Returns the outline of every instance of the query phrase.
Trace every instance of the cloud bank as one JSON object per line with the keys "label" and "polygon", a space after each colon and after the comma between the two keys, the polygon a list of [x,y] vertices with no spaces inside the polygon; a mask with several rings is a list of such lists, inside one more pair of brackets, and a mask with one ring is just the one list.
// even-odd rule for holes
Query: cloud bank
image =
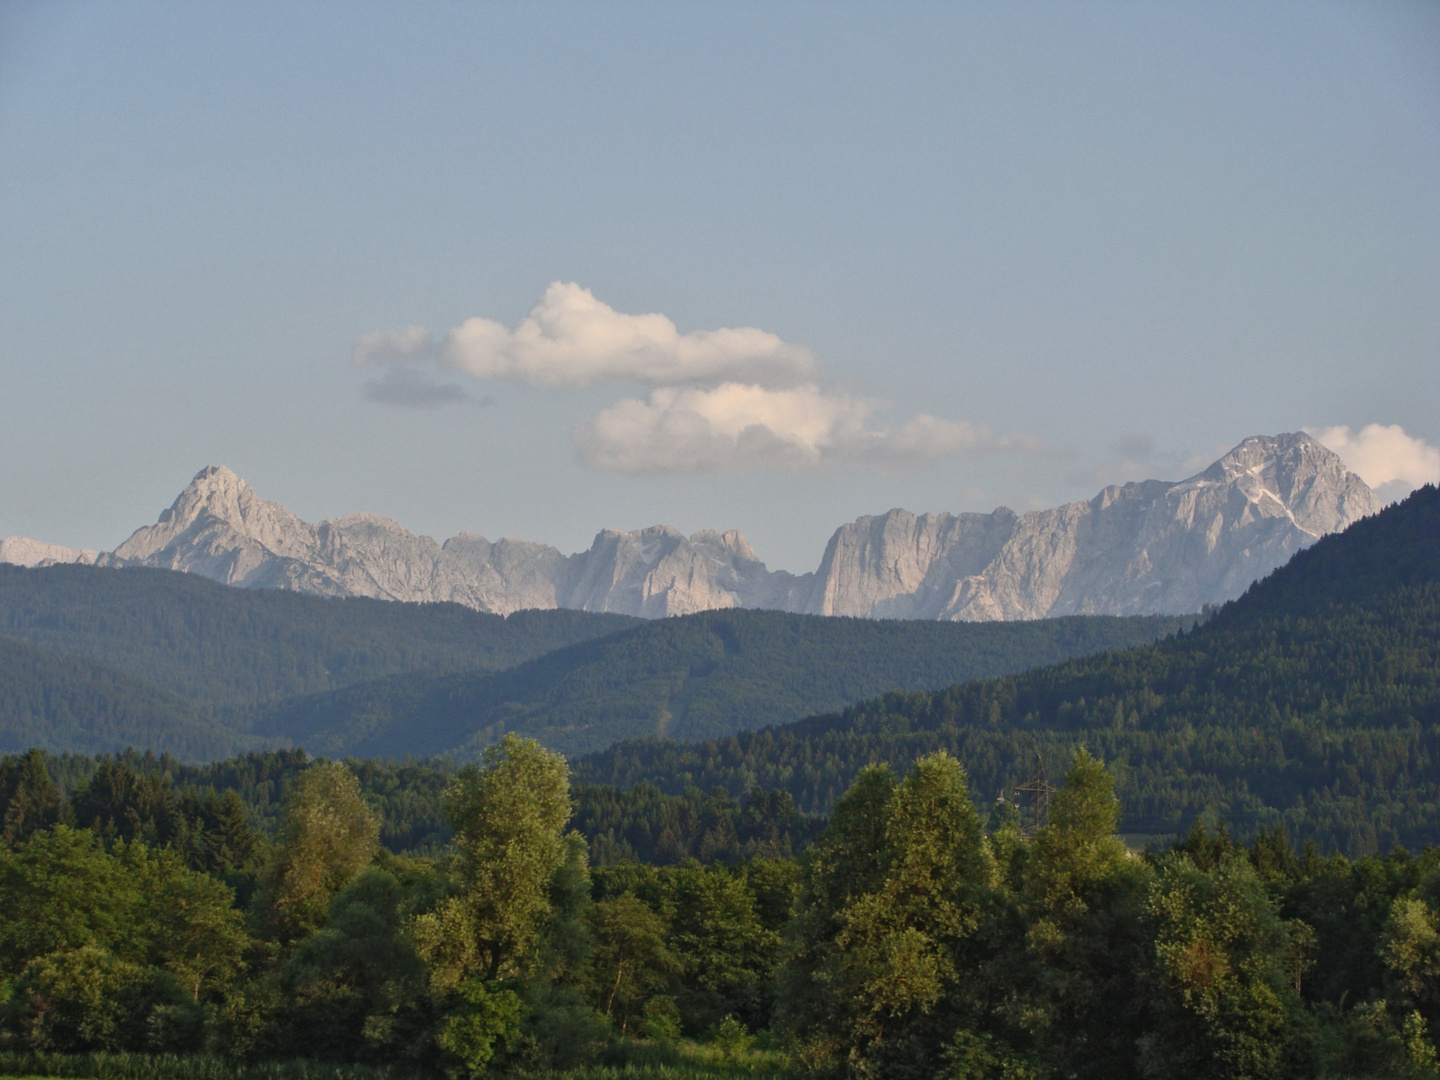
{"label": "cloud bank", "polygon": [[813,385],[778,390],[736,382],[713,387],[658,388],[645,399],[626,399],[586,419],[573,435],[581,460],[594,469],[635,473],[724,471],[749,467],[805,468],[848,462],[904,468],[988,441],[988,431],[965,423],[941,420],[923,414],[898,430],[874,430],[865,425],[880,403],[843,394],[830,394]]}
{"label": "cloud bank", "polygon": [[1354,431],[1347,425],[1303,429],[1337,454],[1349,469],[1361,477],[1384,502],[1398,501],[1425,483],[1440,483],[1440,450],[1418,437],[1410,436],[1401,426],[1372,423]]}
{"label": "cloud bank", "polygon": [[964,449],[1042,450],[1040,442],[1030,437],[993,438],[986,427],[921,414],[898,428],[873,427],[870,422],[886,403],[830,387],[812,350],[751,326],[680,333],[672,321],[661,314],[632,315],[618,312],[577,284],[556,282],[513,330],[481,316],[468,319],[440,338],[422,326],[368,332],[355,345],[351,360],[359,367],[381,367],[387,374],[367,384],[372,401],[435,406],[464,398],[463,390],[436,382],[434,372],[446,371],[484,380],[512,379],[547,388],[581,388],[605,381],[649,386],[645,397],[627,397],[585,419],[572,434],[580,461],[592,469],[638,474],[716,472],[755,468],[805,469],[848,463],[891,469],[911,469]]}
{"label": "cloud bank", "polygon": [[401,329],[381,330],[372,331],[362,336],[352,351],[352,363],[358,367],[403,363],[416,359],[428,359],[433,352],[435,344],[433,335],[427,328],[412,325]]}

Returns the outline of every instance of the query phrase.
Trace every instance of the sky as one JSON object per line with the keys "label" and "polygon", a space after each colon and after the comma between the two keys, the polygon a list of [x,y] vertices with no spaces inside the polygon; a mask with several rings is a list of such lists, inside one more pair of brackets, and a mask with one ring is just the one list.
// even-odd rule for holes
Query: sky
{"label": "sky", "polygon": [[771,568],[814,569],[835,526],[867,513],[1031,509],[1092,496],[1105,483],[1187,476],[1248,435],[1310,429],[1389,498],[1440,475],[1440,6],[1432,3],[722,4],[0,3],[0,534],[106,549],[155,518],[202,466],[224,464],[308,521],[371,510],[439,539],[466,530],[584,550],[600,527],[740,528]]}

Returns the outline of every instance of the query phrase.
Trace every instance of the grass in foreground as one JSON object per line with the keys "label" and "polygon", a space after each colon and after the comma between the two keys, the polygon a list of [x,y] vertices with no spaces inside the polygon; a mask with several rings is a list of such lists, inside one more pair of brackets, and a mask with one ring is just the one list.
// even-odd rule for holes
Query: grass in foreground
{"label": "grass in foreground", "polygon": [[[292,1061],[244,1064],[215,1056],[144,1055],[127,1053],[57,1054],[0,1052],[0,1080],[416,1080],[418,1074],[407,1070],[311,1061]],[[682,1040],[671,1042],[628,1042],[612,1049],[626,1059],[623,1064],[610,1064],[526,1074],[525,1080],[794,1080],[783,1054],[760,1046],[705,1044]]]}
{"label": "grass in foreground", "polygon": [[244,1064],[213,1055],[138,1054],[125,1052],[76,1054],[0,1052],[0,1080],[170,1080],[417,1080],[418,1074],[411,1070],[311,1061],[291,1061]]}
{"label": "grass in foreground", "polygon": [[533,1080],[791,1080],[796,1074],[788,1067],[784,1054],[760,1046],[742,1045],[702,1044],[687,1040],[670,1042],[638,1042],[626,1044],[624,1050],[627,1060],[622,1064],[598,1065],[533,1074]]}

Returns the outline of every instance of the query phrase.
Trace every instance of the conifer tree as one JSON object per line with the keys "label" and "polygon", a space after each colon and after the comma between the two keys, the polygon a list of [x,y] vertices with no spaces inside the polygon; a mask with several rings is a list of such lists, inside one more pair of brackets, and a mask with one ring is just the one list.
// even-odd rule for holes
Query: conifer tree
{"label": "conifer tree", "polygon": [[22,758],[8,757],[0,762],[0,808],[0,841],[8,845],[20,843],[36,831],[60,821],[63,804],[48,771],[41,751],[32,748]]}

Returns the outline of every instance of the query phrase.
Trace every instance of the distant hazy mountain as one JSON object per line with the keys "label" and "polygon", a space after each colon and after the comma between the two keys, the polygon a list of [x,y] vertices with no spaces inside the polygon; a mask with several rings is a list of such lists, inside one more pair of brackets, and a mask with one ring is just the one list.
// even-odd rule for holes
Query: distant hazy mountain
{"label": "distant hazy mountain", "polygon": [[991,514],[914,514],[898,509],[838,528],[816,573],[798,576],[765,568],[740,532],[701,531],[688,538],[669,526],[599,533],[588,551],[568,556],[546,545],[463,533],[440,544],[379,515],[359,514],[311,525],[279,505],[261,500],[243,480],[222,466],[203,469],[155,525],[141,528],[112,553],[83,552],[13,537],[0,542],[0,560],[29,565],[71,561],[178,569],[237,586],[411,601],[450,601],[501,615],[526,608],[567,608],[655,618],[721,608],[765,608],[814,614],[965,621],[1022,619],[1069,614],[1180,614],[1234,598],[1298,550],[1380,509],[1373,492],[1330,451],[1306,434],[1249,438],[1202,473],[1180,482],[1149,481],[1105,488],[1092,500],[1021,515],[1002,507]]}
{"label": "distant hazy mountain", "polygon": [[93,564],[99,556],[98,550],[77,549],[17,536],[0,538],[0,562],[27,567],[57,564]]}

